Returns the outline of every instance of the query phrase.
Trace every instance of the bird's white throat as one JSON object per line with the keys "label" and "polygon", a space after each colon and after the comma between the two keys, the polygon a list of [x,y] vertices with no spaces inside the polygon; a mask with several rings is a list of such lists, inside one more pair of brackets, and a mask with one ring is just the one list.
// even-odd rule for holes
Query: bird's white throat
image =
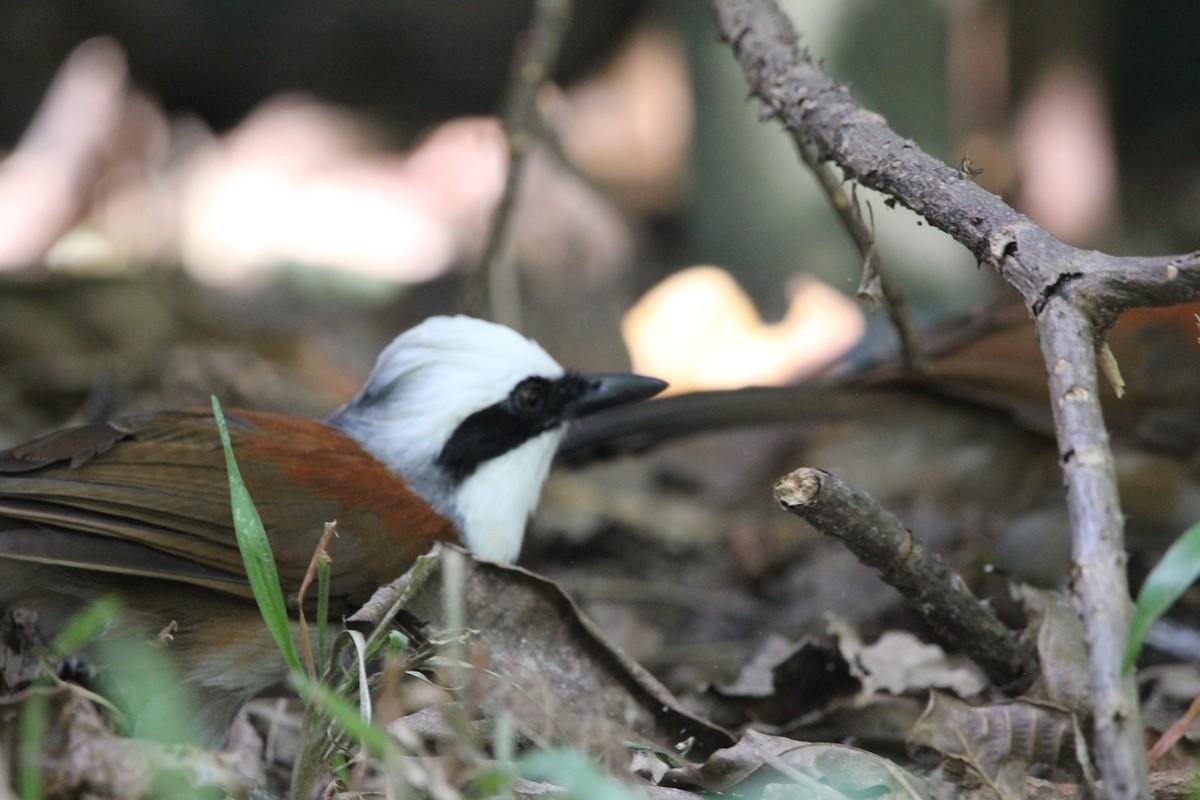
{"label": "bird's white throat", "polygon": [[462,535],[468,548],[479,557],[505,563],[515,561],[520,551],[526,524],[537,503],[563,430],[559,428],[545,432],[510,451],[481,465],[476,471],[459,485],[453,499],[462,527]]}

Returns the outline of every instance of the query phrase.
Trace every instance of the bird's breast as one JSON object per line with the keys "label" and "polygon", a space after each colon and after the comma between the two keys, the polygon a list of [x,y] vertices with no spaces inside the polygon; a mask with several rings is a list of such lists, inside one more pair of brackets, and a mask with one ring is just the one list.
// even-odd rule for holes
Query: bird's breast
{"label": "bird's breast", "polygon": [[263,434],[246,438],[235,450],[244,479],[267,528],[277,561],[306,566],[313,553],[292,552],[295,544],[303,548],[311,544],[307,535],[294,541],[283,532],[336,520],[339,534],[329,547],[335,576],[353,567],[372,589],[396,578],[437,541],[458,541],[456,527],[396,475],[343,432],[316,421],[241,412],[239,416],[256,426]]}

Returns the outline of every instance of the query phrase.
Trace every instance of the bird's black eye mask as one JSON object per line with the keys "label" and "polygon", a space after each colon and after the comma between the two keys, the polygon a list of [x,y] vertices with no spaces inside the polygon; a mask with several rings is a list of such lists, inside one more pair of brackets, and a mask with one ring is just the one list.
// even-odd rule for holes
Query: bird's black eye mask
{"label": "bird's black eye mask", "polygon": [[546,431],[555,428],[571,417],[574,406],[593,389],[594,378],[569,371],[560,378],[529,377],[519,382],[504,399],[493,405],[473,413],[460,423],[435,460],[457,484],[468,477],[483,463],[504,454]]}

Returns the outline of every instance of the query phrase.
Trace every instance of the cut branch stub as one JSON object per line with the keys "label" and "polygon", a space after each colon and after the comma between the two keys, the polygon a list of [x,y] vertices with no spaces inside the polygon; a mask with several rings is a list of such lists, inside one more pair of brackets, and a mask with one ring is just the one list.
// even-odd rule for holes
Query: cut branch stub
{"label": "cut branch stub", "polygon": [[898,590],[923,617],[943,644],[966,653],[1000,686],[1011,692],[1024,691],[1039,673],[1034,652],[1000,621],[991,608],[974,597],[961,577],[925,548],[900,521],[865,493],[820,470],[803,467],[783,477],[775,486],[775,497],[784,509],[801,517],[819,531],[842,541],[862,562],[879,570],[884,580]]}

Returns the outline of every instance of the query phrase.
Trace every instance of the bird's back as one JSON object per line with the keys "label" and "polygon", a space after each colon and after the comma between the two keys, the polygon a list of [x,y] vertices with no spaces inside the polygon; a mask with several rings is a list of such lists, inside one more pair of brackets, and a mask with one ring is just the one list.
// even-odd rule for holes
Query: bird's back
{"label": "bird's back", "polygon": [[[0,454],[0,557],[193,583],[244,596],[250,595],[233,530],[225,462],[214,420],[209,412],[193,410],[142,415],[61,431]],[[296,593],[327,521],[338,521],[339,536],[330,544],[333,600],[348,604],[365,599],[373,589],[398,576],[436,540],[457,538],[453,526],[347,435],[319,422],[260,412],[230,412],[228,419],[235,457],[272,543],[285,593]]]}

